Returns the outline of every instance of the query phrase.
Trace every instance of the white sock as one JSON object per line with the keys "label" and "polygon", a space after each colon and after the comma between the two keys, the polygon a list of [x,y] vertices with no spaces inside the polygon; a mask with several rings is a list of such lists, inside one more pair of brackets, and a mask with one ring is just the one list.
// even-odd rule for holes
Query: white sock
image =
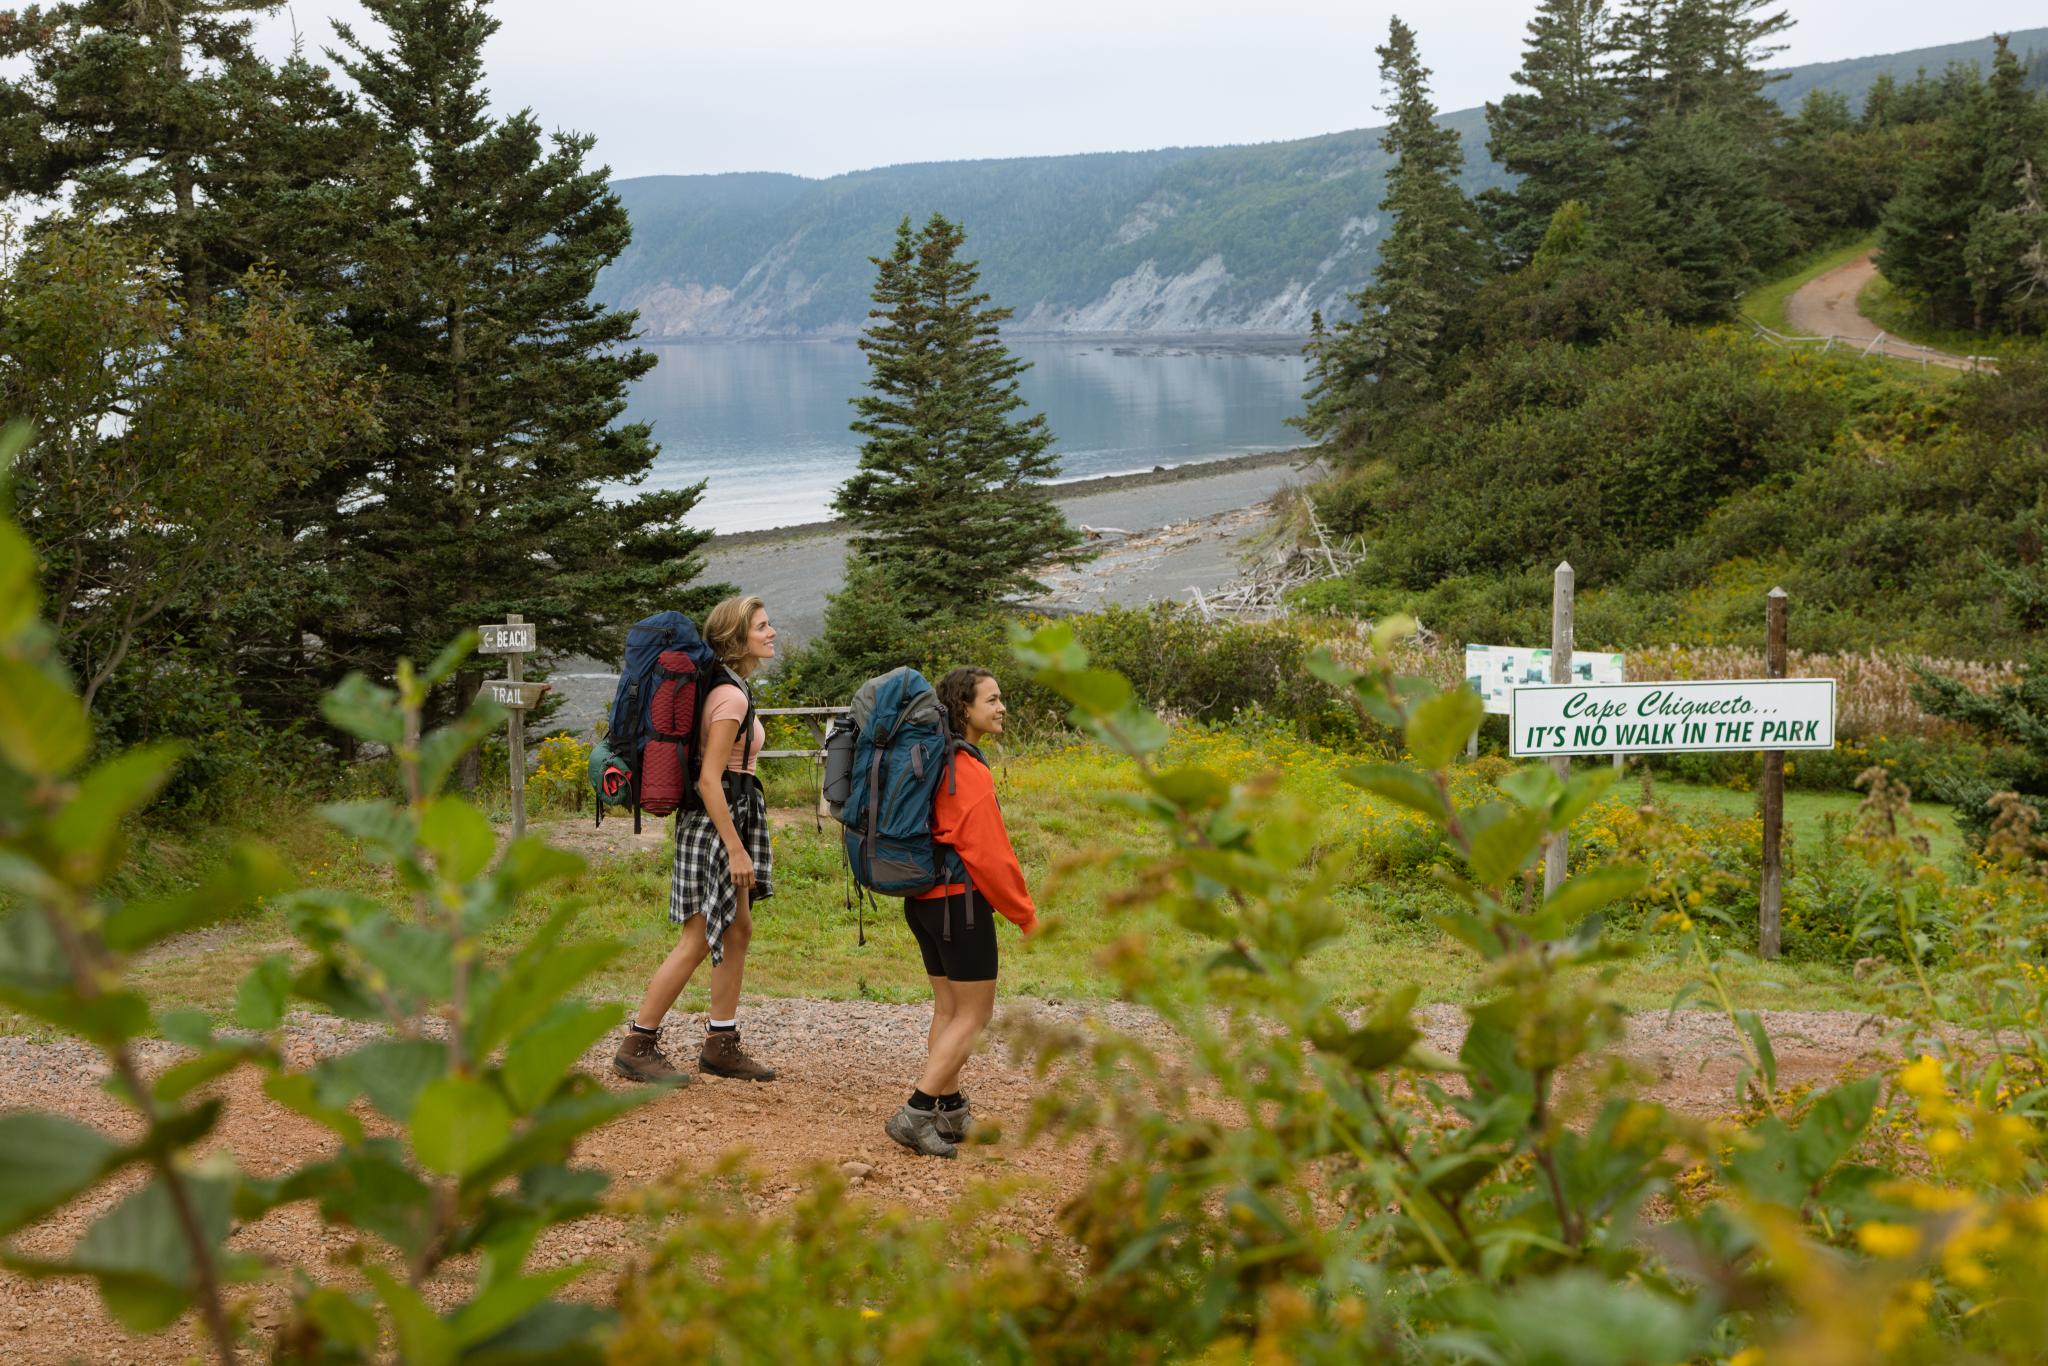
{"label": "white sock", "polygon": [[710,1029],[727,1029],[736,1028],[736,1017],[725,1020],[712,1019],[707,1022]]}

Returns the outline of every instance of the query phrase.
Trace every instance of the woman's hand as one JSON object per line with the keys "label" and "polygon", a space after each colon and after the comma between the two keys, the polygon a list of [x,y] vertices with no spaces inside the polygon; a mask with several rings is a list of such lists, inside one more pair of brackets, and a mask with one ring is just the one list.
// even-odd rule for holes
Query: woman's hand
{"label": "woman's hand", "polygon": [[755,866],[747,850],[743,846],[728,849],[732,880],[736,890],[749,891],[753,888],[755,881]]}

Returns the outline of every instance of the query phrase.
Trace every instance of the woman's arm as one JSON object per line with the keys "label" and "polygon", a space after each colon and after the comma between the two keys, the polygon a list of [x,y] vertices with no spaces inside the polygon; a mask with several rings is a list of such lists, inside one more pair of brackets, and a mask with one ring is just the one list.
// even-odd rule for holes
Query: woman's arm
{"label": "woman's arm", "polygon": [[753,883],[753,864],[737,831],[725,794],[723,779],[741,723],[735,720],[719,720],[711,723],[706,729],[696,788],[704,808],[728,853],[735,886],[748,889]]}

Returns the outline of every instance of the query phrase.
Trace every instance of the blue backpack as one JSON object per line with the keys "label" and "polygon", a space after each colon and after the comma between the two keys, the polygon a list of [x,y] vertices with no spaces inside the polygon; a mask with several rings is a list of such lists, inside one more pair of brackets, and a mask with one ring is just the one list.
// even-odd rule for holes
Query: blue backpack
{"label": "blue backpack", "polygon": [[846,800],[835,814],[844,825],[843,848],[856,883],[874,893],[912,896],[940,883],[966,882],[965,870],[956,853],[933,840],[933,808],[942,775],[950,784],[954,754],[959,747],[946,722],[945,711],[930,683],[916,670],[906,666],[868,681],[856,692],[851,709],[856,734]]}

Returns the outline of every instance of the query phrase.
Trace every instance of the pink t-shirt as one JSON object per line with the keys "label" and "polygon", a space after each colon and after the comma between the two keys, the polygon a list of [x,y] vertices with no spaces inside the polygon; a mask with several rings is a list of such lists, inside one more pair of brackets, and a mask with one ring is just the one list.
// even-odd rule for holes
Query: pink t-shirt
{"label": "pink t-shirt", "polygon": [[[721,720],[733,723],[736,730],[745,720],[748,708],[748,695],[745,689],[728,682],[714,689],[708,696],[704,721],[704,733],[708,739],[712,727]],[[757,716],[752,729],[752,744],[743,747],[744,736],[736,734],[726,766],[728,771],[753,773],[765,741],[765,727]]]}

